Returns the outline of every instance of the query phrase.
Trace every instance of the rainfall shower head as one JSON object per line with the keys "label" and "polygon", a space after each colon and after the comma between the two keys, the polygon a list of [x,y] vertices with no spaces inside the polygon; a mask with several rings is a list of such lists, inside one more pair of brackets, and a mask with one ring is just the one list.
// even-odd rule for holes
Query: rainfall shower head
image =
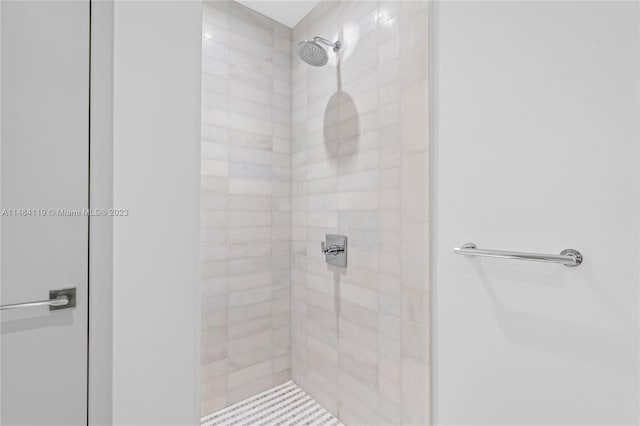
{"label": "rainfall shower head", "polygon": [[328,62],[328,55],[325,49],[318,43],[320,42],[333,47],[333,51],[337,53],[341,46],[340,41],[332,42],[321,37],[314,37],[314,40],[307,40],[299,42],[297,46],[297,54],[303,61],[310,65],[318,67],[323,66]]}

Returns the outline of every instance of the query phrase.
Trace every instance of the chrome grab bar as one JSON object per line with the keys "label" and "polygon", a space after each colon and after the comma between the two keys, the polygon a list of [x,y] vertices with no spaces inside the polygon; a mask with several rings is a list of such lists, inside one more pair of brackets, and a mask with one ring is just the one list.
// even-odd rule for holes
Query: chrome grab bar
{"label": "chrome grab bar", "polygon": [[583,260],[583,256],[579,251],[572,249],[565,249],[558,255],[521,252],[480,249],[473,243],[466,243],[460,247],[454,248],[453,254],[487,257],[522,260],[536,261],[540,262],[559,263],[569,267],[575,267],[580,265]]}
{"label": "chrome grab bar", "polygon": [[69,289],[55,290],[50,290],[50,299],[30,302],[0,305],[0,310],[7,310],[36,307],[48,306],[50,310],[55,310],[68,308],[77,306],[75,305],[76,288],[70,288]]}

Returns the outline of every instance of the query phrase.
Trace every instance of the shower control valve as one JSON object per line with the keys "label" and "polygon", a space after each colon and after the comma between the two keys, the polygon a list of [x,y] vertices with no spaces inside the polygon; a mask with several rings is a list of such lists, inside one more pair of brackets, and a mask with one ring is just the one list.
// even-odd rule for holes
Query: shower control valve
{"label": "shower control valve", "polygon": [[321,246],[322,252],[326,255],[331,255],[335,256],[345,251],[345,246],[336,244],[333,244],[327,247],[325,243],[321,241]]}
{"label": "shower control valve", "polygon": [[325,257],[326,263],[333,265],[343,267],[347,267],[347,237],[342,235],[326,234],[326,242],[321,242],[321,250]]}

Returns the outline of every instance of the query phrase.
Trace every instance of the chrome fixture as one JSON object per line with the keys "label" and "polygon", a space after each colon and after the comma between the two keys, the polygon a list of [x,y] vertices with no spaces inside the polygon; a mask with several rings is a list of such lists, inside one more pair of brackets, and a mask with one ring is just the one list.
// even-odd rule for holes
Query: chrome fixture
{"label": "chrome fixture", "polygon": [[453,249],[454,254],[510,259],[536,261],[540,262],[559,263],[569,267],[575,267],[580,265],[583,261],[583,257],[581,253],[574,249],[565,249],[558,255],[521,252],[506,251],[483,249],[478,249],[474,243],[467,243],[459,247]]}
{"label": "chrome fixture", "polygon": [[316,36],[311,40],[305,40],[298,43],[296,51],[299,57],[305,62],[310,65],[318,67],[323,66],[328,62],[328,55],[325,49],[318,43],[321,43],[333,47],[333,52],[338,53],[341,47],[341,42],[337,41],[333,42],[324,38]]}
{"label": "chrome fixture", "polygon": [[345,247],[341,245],[334,244],[328,247],[327,248],[324,242],[322,242],[321,245],[322,252],[326,255],[329,255],[336,256],[341,253],[345,252]]}
{"label": "chrome fixture", "polygon": [[35,307],[48,306],[50,311],[70,308],[76,306],[76,288],[66,288],[68,289],[54,290],[49,291],[49,300],[45,300],[22,303],[0,305],[0,310],[7,310],[27,308]]}
{"label": "chrome fixture", "polygon": [[327,263],[337,266],[346,267],[347,265],[347,236],[328,234],[326,236],[326,243],[321,241],[321,249],[325,257]]}

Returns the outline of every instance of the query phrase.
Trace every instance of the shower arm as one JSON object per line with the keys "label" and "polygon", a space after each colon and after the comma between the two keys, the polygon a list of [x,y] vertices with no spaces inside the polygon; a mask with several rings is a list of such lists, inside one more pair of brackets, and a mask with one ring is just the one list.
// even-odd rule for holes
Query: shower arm
{"label": "shower arm", "polygon": [[322,37],[317,36],[313,38],[314,42],[318,42],[318,41],[330,46],[333,47],[334,52],[338,52],[341,47],[341,42],[339,41],[333,42],[329,40]]}

